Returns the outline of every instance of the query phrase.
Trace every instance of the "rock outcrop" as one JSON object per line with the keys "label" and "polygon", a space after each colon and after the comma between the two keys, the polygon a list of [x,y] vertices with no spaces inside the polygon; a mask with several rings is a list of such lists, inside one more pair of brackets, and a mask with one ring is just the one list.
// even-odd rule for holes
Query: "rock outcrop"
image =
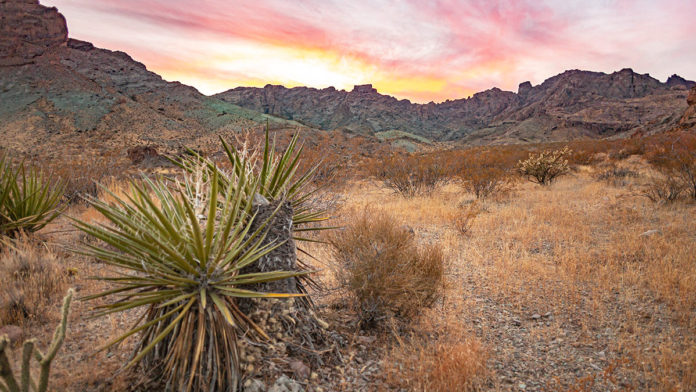
{"label": "rock outcrop", "polygon": [[553,77],[534,87],[529,81],[520,84],[517,94],[495,88],[478,93],[467,99],[448,100],[442,103],[416,104],[378,93],[371,85],[357,86],[350,92],[333,88],[317,89],[302,87],[288,89],[281,86],[268,85],[263,88],[235,88],[215,96],[236,105],[293,120],[322,129],[344,129],[368,134],[392,130],[399,130],[436,140],[462,140],[473,143],[534,142],[565,140],[578,137],[598,137],[627,136],[638,132],[646,134],[667,130],[675,126],[686,108],[687,90],[696,84],[674,74],[665,84],[647,75],[635,73],[631,68],[609,74],[572,70]]}
{"label": "rock outcrop", "polygon": [[696,131],[696,87],[693,87],[688,95],[687,100],[688,108],[685,110],[684,114],[679,122],[679,128],[685,130],[691,130]]}
{"label": "rock outcrop", "polygon": [[50,8],[41,6],[37,0],[0,0],[0,54],[0,65],[18,65],[31,63],[37,57],[51,48],[63,45],[67,42],[68,33],[65,19],[55,7]]}

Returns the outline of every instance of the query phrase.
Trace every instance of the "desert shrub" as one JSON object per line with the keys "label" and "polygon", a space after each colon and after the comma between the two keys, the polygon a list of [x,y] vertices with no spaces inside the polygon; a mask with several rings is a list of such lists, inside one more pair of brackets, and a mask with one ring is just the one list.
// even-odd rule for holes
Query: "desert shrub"
{"label": "desert shrub", "polygon": [[52,304],[58,294],[63,292],[68,278],[66,270],[61,267],[55,256],[43,247],[38,247],[26,238],[21,238],[1,253],[0,258],[0,278],[3,288],[0,292],[0,325],[7,324],[23,325],[28,321],[43,321],[46,314],[45,310]]}
{"label": "desert shrub", "polygon": [[84,197],[97,197],[100,190],[98,184],[107,182],[109,180],[120,178],[125,171],[125,167],[115,164],[103,158],[99,158],[88,162],[77,159],[72,161],[68,161],[53,165],[53,169],[56,174],[66,179],[65,196],[69,203],[80,203],[84,201]]}
{"label": "desert shrub", "polygon": [[519,156],[519,152],[500,146],[481,148],[473,148],[459,152],[455,152],[453,157],[448,158],[450,170],[453,175],[464,187],[467,191],[473,193],[478,200],[504,194],[510,190],[513,181],[511,173]]}
{"label": "desert shrub", "polygon": [[642,195],[654,202],[659,203],[671,203],[677,201],[686,188],[683,181],[672,173],[668,171],[665,172],[654,174],[648,177],[646,185],[642,191]]}
{"label": "desert shrub", "polygon": [[605,153],[612,148],[612,143],[604,140],[582,140],[571,142],[568,145],[571,151],[568,157],[568,160],[571,165],[592,165],[598,163],[600,159],[599,157],[601,153]]}
{"label": "desert shrub", "polygon": [[64,190],[64,184],[60,181],[54,182],[51,176],[47,175],[42,171],[32,166],[27,166],[23,163],[13,166],[5,156],[0,156],[0,235],[10,235],[18,231],[33,232],[38,231],[56,218],[61,213],[61,201]]}
{"label": "desert shrub", "polygon": [[664,177],[670,177],[671,187],[676,189],[677,183],[681,182],[684,188],[683,191],[687,193],[692,200],[696,200],[696,135],[688,134],[682,134],[672,139],[664,141],[650,152],[645,155],[648,160]]}
{"label": "desert shrub", "polygon": [[467,204],[460,204],[456,209],[453,214],[452,221],[453,226],[459,233],[463,235],[467,235],[470,233],[471,227],[474,221],[480,212],[480,208],[477,202],[472,202]]}
{"label": "desert shrub", "polygon": [[620,187],[628,185],[628,180],[632,178],[638,178],[639,174],[636,172],[627,168],[620,167],[613,164],[611,164],[606,167],[599,170],[594,174],[594,178],[599,181],[601,181],[616,187]]}
{"label": "desert shrub", "polygon": [[546,151],[536,154],[531,154],[526,160],[518,162],[518,169],[521,174],[528,179],[541,185],[548,185],[560,176],[567,174],[569,171],[568,161],[567,156],[572,152],[566,147],[562,149],[551,151]]}
{"label": "desert shrub", "polygon": [[445,336],[433,342],[425,338],[414,338],[410,341],[402,344],[389,351],[384,361],[386,383],[401,390],[442,392],[457,391],[471,391],[482,390],[489,375],[486,365],[488,354],[482,345],[474,338],[459,333],[452,336]]}
{"label": "desert shrub", "polygon": [[367,211],[349,223],[346,228],[335,233],[329,240],[336,265],[336,278],[340,283],[355,299],[358,311],[366,326],[376,326],[380,321],[392,316],[408,318],[417,314],[421,308],[432,304],[440,294],[443,283],[445,266],[445,258],[438,246],[418,246],[412,232],[386,213],[375,211]]}
{"label": "desert shrub", "polygon": [[448,173],[444,165],[433,155],[394,154],[377,163],[375,169],[375,174],[378,179],[383,181],[385,185],[404,197],[410,197],[432,193],[437,187],[445,183],[448,178]]}
{"label": "desert shrub", "polygon": [[653,143],[655,139],[648,141],[644,136],[639,138],[634,138],[617,141],[611,143],[611,147],[608,152],[609,160],[619,161],[624,160],[634,155],[644,155],[647,151],[647,144]]}
{"label": "desert shrub", "polygon": [[507,171],[501,168],[495,167],[478,167],[467,170],[465,175],[464,186],[466,190],[474,194],[477,199],[485,199],[498,194],[502,194],[509,190],[511,179]]}

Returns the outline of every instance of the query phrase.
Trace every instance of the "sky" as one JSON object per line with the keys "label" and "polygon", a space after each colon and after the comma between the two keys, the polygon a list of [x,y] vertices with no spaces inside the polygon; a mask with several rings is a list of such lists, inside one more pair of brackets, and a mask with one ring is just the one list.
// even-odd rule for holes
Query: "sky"
{"label": "sky", "polygon": [[531,81],[535,86],[548,78],[569,69],[609,72],[630,68],[639,73],[647,73],[663,81],[674,73],[696,81],[696,0],[532,0],[510,1],[460,0],[246,0],[41,0],[42,4],[57,7],[67,18],[70,37],[90,41],[99,47],[124,51],[166,79],[192,85],[205,94],[213,94],[239,86],[263,87],[266,83],[323,88],[331,86],[350,91],[354,85],[370,83],[381,93],[420,102],[462,98],[493,87],[516,91],[520,82]]}

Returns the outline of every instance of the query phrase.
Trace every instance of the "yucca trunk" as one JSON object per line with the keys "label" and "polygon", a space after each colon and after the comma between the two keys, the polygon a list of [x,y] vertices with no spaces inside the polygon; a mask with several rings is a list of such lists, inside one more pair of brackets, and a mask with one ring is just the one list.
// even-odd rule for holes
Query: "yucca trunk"
{"label": "yucca trunk", "polygon": [[[287,201],[270,202],[260,195],[256,195],[252,209],[255,214],[255,219],[250,223],[252,233],[265,224],[266,234],[262,245],[280,245],[262,257],[255,263],[246,267],[241,272],[242,274],[283,270],[284,271],[297,271],[297,250],[293,236],[293,209],[291,203]],[[287,279],[253,285],[248,288],[258,292],[289,293],[299,293],[297,278],[292,277]],[[247,311],[251,305],[251,301],[244,299],[240,299],[240,307]]]}
{"label": "yucca trunk", "polygon": [[[165,339],[156,343],[155,348],[143,358],[141,364],[143,369],[159,369],[153,376],[168,374],[170,378],[160,380],[159,387],[163,387],[168,391],[237,392],[242,376],[238,363],[237,331],[222,316],[219,312],[212,311],[211,306],[204,310],[198,305],[194,305],[195,309],[190,310]],[[139,343],[144,348],[152,343],[161,330],[172,323],[180,313],[175,313],[158,324],[163,327],[151,329],[144,333]],[[149,307],[145,320],[154,320],[172,311],[178,305],[173,305],[165,308]]]}

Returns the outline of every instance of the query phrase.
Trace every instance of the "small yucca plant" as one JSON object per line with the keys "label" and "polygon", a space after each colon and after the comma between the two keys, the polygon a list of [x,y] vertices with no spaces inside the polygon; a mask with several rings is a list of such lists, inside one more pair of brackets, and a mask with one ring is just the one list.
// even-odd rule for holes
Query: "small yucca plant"
{"label": "small yucca plant", "polygon": [[108,225],[76,221],[76,226],[86,233],[103,241],[104,246],[87,245],[78,252],[96,258],[120,269],[117,274],[102,279],[112,282],[116,288],[91,296],[86,299],[112,298],[111,302],[96,307],[96,316],[145,307],[144,315],[134,327],[105,346],[110,347],[137,333],[142,333],[129,366],[139,363],[147,370],[162,366],[162,378],[168,390],[195,391],[236,391],[240,378],[237,338],[239,332],[256,331],[256,336],[265,337],[264,332],[242,313],[236,302],[237,298],[290,297],[298,294],[257,293],[244,288],[251,285],[295,277],[302,274],[294,271],[278,271],[242,274],[243,269],[274,249],[278,245],[264,243],[264,223],[252,233],[249,225],[255,218],[248,213],[258,181],[242,173],[221,192],[218,171],[197,171],[180,181],[168,182],[143,178],[141,184],[131,183],[129,196],[124,199],[112,194],[116,202],[111,204],[89,198],[89,203],[109,221]]}
{"label": "small yucca plant", "polygon": [[0,159],[0,235],[8,235],[20,230],[28,232],[38,231],[59,216],[62,211],[61,204],[65,186],[63,181],[54,182],[52,178],[46,175],[40,170],[33,167],[26,168],[23,162],[14,169],[6,156],[2,155]]}

